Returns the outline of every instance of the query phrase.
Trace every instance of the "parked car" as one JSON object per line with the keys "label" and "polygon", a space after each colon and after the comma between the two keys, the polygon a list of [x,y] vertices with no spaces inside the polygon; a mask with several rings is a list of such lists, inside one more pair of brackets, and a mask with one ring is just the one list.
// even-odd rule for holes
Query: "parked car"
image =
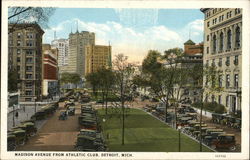
{"label": "parked car", "polygon": [[68,115],[71,116],[75,115],[75,107],[71,106],[69,107],[68,107],[67,111],[68,109]]}
{"label": "parked car", "polygon": [[66,120],[67,118],[67,111],[61,111],[59,116],[59,120]]}
{"label": "parked car", "polygon": [[77,136],[77,140],[75,144],[75,147],[77,151],[106,151],[107,147],[102,143],[96,141],[96,138],[80,134]]}
{"label": "parked car", "polygon": [[27,136],[25,130],[19,129],[14,129],[13,131],[9,132],[9,135],[14,135],[16,139],[14,140],[16,140],[16,144],[19,145],[24,145],[27,140]]}
{"label": "parked car", "polygon": [[46,119],[46,113],[43,111],[40,111],[36,112],[32,117],[31,115],[31,120],[41,120]]}
{"label": "parked car", "polygon": [[236,148],[236,144],[235,135],[233,134],[220,134],[212,144],[212,148],[221,149],[225,149],[230,151],[234,151]]}
{"label": "parked car", "polygon": [[7,140],[7,151],[15,151],[16,149],[16,136],[14,135],[8,135]]}

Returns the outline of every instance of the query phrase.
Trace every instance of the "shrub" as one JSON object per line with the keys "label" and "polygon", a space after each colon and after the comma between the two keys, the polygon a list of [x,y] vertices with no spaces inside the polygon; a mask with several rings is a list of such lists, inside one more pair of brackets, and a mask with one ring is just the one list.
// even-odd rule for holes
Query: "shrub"
{"label": "shrub", "polygon": [[207,103],[193,103],[192,106],[196,108],[201,108],[202,104],[203,105],[203,109],[208,111],[221,114],[226,112],[226,110],[225,106],[222,105],[215,102],[209,102]]}

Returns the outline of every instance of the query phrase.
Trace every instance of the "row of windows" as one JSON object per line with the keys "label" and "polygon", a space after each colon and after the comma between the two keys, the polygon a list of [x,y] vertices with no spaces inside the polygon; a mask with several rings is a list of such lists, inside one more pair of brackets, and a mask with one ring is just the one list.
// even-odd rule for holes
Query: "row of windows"
{"label": "row of windows", "polygon": [[[212,10],[212,15],[216,13],[217,13],[217,12],[222,10],[222,8],[216,8]],[[240,11],[241,13],[240,8],[235,8],[234,12],[235,14],[236,15],[240,13]],[[207,18],[211,16],[210,12],[211,13],[210,11],[206,13],[206,18]],[[232,11],[230,11],[231,13],[232,15]],[[227,13],[229,13],[228,11]]]}
{"label": "row of windows", "polygon": [[[219,87],[223,87],[228,88],[231,87],[230,76],[230,74],[225,74],[227,75],[219,75],[218,78],[218,85]],[[239,74],[234,74],[233,81],[233,86],[234,88],[238,88],[239,86]],[[212,79],[211,81],[211,85],[214,86],[215,86],[216,80],[217,79]],[[206,76],[205,85],[208,85],[209,83],[208,76]],[[224,87],[223,84],[223,76],[225,76],[225,82]]]}
{"label": "row of windows", "polygon": [[[31,32],[27,32],[26,34],[26,38],[28,39],[32,39],[35,38],[35,36],[36,34]],[[19,32],[18,32],[16,37],[18,38],[16,39],[21,39],[23,37],[23,33]],[[13,37],[13,33],[9,33],[9,38],[12,39]],[[36,37],[39,37],[37,33],[37,35]]]}
{"label": "row of windows", "polygon": [[[234,106],[231,107],[235,106],[234,107],[236,106],[236,96],[230,96],[229,95],[225,97],[226,107],[229,107],[230,103],[230,97],[232,98],[231,101],[232,103],[230,104]],[[221,104],[222,104],[222,96],[220,95],[218,95],[218,96],[217,100],[218,98],[218,103]],[[216,102],[216,96],[215,95],[211,95],[211,100],[212,102]],[[231,108],[234,109],[235,109],[235,108]],[[208,95],[207,96],[208,98]]]}
{"label": "row of windows", "polygon": [[[235,56],[234,57],[234,62],[233,60],[234,65],[238,65],[239,63],[239,56],[237,55]],[[225,65],[228,66],[230,66],[230,57],[228,57],[230,56],[226,57]],[[220,58],[219,57],[218,66],[221,67],[223,63],[222,64],[222,60],[224,59]],[[217,66],[215,60],[216,59],[212,59],[212,61],[211,65],[213,66]],[[209,60],[207,60],[206,63],[206,65],[210,66],[209,65]]]}
{"label": "row of windows", "polygon": [[[32,40],[26,40],[26,46],[37,46],[37,44]],[[21,40],[17,40],[16,42],[16,46],[23,46],[24,45]],[[9,45],[13,46],[12,45],[14,44],[12,40],[10,40],[9,43]]]}
{"label": "row of windows", "polygon": [[[217,18],[219,22],[222,22],[224,19],[224,14],[220,16],[213,19],[212,21],[212,25],[213,25],[217,24]],[[226,13],[226,18],[228,19],[232,17],[232,11],[230,11]],[[241,12],[239,8],[236,8],[234,12],[234,15],[236,15],[240,13]],[[210,27],[210,21],[207,22],[207,27]],[[209,12],[207,13],[207,18],[208,17],[211,15],[209,14],[208,13],[211,13]]]}
{"label": "row of windows", "polygon": [[[219,53],[223,51],[225,50],[223,49],[230,50],[232,47],[232,31],[229,29],[227,32],[227,33],[225,37],[223,32],[222,31],[218,37],[215,34],[212,38],[212,53],[216,53],[218,51]],[[235,37],[234,44],[235,48],[240,48],[241,46],[241,32],[240,27],[236,27],[235,32]],[[207,47],[207,54],[209,54],[209,47]],[[207,41],[209,41],[209,35],[207,35]],[[224,45],[225,41],[226,41],[226,49]],[[224,39],[226,38],[226,40]]]}

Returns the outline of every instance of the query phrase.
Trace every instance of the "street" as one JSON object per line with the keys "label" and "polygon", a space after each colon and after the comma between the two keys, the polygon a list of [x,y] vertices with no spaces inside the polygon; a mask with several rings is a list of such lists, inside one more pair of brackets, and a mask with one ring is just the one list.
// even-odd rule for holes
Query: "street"
{"label": "street", "polygon": [[72,116],[68,116],[68,120],[58,120],[58,117],[60,113],[60,111],[64,109],[63,106],[64,103],[60,103],[59,108],[52,117],[50,117],[38,132],[36,136],[30,138],[27,143],[23,146],[18,147],[17,150],[22,151],[74,151],[74,146],[76,139],[76,137],[79,131],[78,126],[78,116],[80,113],[79,105],[76,106],[76,115]]}

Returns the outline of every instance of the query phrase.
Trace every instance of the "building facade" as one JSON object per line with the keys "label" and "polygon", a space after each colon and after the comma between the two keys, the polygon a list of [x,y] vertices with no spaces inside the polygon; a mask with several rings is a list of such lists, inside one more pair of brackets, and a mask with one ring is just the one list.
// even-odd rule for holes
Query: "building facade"
{"label": "building facade", "polygon": [[[223,88],[223,89],[220,93],[216,93],[212,95],[207,95],[206,90],[205,93],[208,101],[215,101],[219,103],[224,105],[229,113],[239,113],[241,110],[241,99],[242,65],[241,61],[242,49],[242,9],[236,8],[202,8],[201,10],[204,14],[204,54],[203,63],[209,66],[214,65],[220,72],[218,80],[219,86]],[[202,85],[207,85],[204,79],[204,84]]]}
{"label": "building facade", "polygon": [[52,49],[50,44],[43,44],[42,48],[43,54],[43,68],[42,73],[43,77],[42,84],[42,95],[51,97],[56,95],[57,94],[59,90],[58,81],[58,65],[57,61],[58,57],[58,48]]}
{"label": "building facade", "polygon": [[59,74],[63,73],[64,71],[64,65],[65,67],[68,63],[69,46],[69,40],[67,39],[56,39],[51,42],[51,48],[53,49],[57,48],[58,50],[58,60]]}
{"label": "building facade", "polygon": [[[172,57],[173,60],[170,62],[166,62],[165,65],[166,67],[171,68],[169,67],[175,68],[175,67],[180,69],[187,70],[187,71],[191,69],[192,71],[196,66],[198,67],[202,67],[203,65],[203,45],[202,43],[196,44],[191,40],[189,39],[188,41],[184,43],[184,47],[183,56],[178,59],[174,59],[177,57]],[[179,100],[179,102],[189,103],[193,103],[200,102],[201,101],[202,85],[196,80],[194,80],[192,76],[188,76],[184,79],[186,79],[185,84],[177,85],[176,84],[173,88],[174,97]]]}
{"label": "building facade", "polygon": [[86,58],[85,59],[85,75],[95,72],[99,69],[105,67],[103,68],[111,67],[111,46],[95,45],[89,45],[85,47]]}
{"label": "building facade", "polygon": [[9,60],[9,71],[14,68],[18,74],[17,78],[18,80],[18,90],[20,90],[20,102],[29,101],[34,101],[40,99],[41,95],[42,77],[42,37],[44,32],[38,24],[9,24],[8,28],[9,28],[8,40]]}
{"label": "building facade", "polygon": [[85,73],[85,47],[88,45],[95,45],[95,34],[91,32],[84,31],[80,32],[77,31],[76,33],[70,33],[69,38],[69,48],[68,63],[65,67],[65,72],[74,73],[76,73],[80,75],[80,77],[84,77]]}

